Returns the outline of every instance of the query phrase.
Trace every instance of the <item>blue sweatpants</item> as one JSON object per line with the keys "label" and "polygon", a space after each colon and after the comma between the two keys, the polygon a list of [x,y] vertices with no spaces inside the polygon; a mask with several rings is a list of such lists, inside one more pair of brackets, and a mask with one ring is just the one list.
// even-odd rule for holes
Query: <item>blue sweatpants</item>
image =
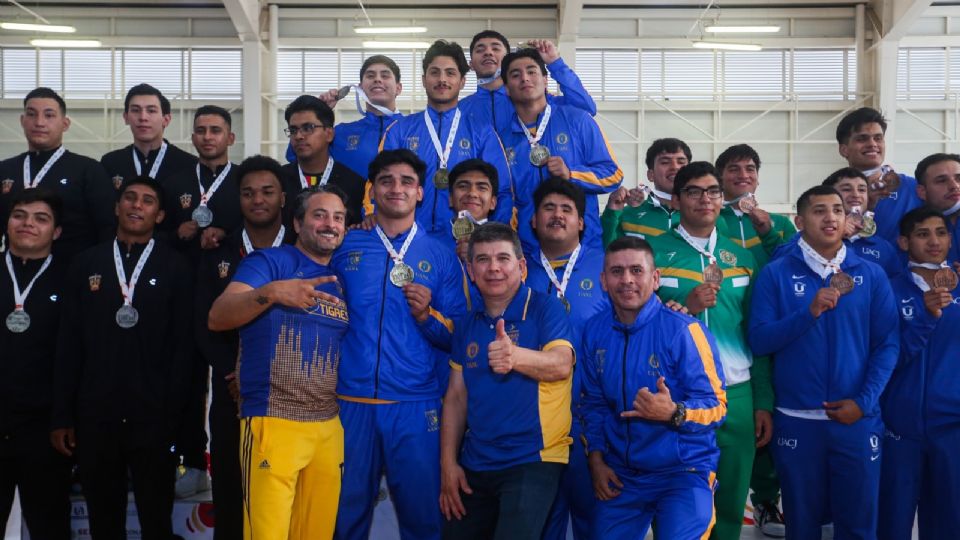
{"label": "blue sweatpants", "polygon": [[928,429],[926,437],[920,440],[902,437],[887,430],[883,440],[883,460],[880,490],[880,513],[878,535],[879,540],[896,540],[911,539],[914,515],[918,516],[919,540],[955,540],[960,532],[960,463],[957,458],[960,441],[960,425],[955,424],[950,426]]}
{"label": "blue sweatpants", "polygon": [[821,536],[821,524],[832,517],[836,540],[872,540],[876,539],[883,426],[879,417],[865,417],[849,426],[830,420],[812,420],[788,416],[776,411],[774,421],[774,436],[771,442],[776,468],[781,481],[783,510],[786,521],[786,536],[792,540],[819,540]]}
{"label": "blue sweatpants", "polygon": [[439,455],[440,400],[431,400],[385,404],[372,404],[340,400],[340,417],[344,430],[344,464],[340,501],[334,538],[338,540],[366,540],[369,535],[381,474],[386,473],[387,483],[397,515],[401,539],[406,540],[440,540],[442,517],[439,507],[440,474]]}
{"label": "blue sweatpants", "polygon": [[574,540],[590,540],[590,523],[597,500],[594,493],[582,437],[574,436],[574,442],[570,449],[569,463],[564,471],[558,492],[553,504],[542,538],[544,540],[565,540],[569,521],[572,518]]}
{"label": "blue sweatpants", "polygon": [[610,500],[596,502],[594,517],[592,524],[593,538],[607,540],[643,540],[652,521],[656,519],[656,537],[673,540],[699,540],[708,537],[716,518],[713,502],[715,485],[715,473],[701,472],[683,472],[643,474],[614,469],[624,487],[618,496]]}

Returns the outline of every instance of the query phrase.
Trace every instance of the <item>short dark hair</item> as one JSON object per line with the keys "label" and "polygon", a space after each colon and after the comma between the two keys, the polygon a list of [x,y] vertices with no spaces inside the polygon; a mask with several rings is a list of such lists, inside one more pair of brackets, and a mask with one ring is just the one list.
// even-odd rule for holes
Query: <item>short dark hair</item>
{"label": "short dark hair", "polygon": [[574,203],[580,218],[585,218],[585,196],[583,190],[575,184],[567,180],[557,177],[551,177],[537,185],[533,195],[534,207],[534,213],[538,210],[541,204],[546,197],[551,194],[556,194],[564,196],[572,200]]}
{"label": "short dark hair", "polygon": [[379,153],[370,163],[368,167],[368,180],[373,182],[377,175],[384,169],[389,166],[402,163],[411,166],[418,175],[419,185],[423,186],[426,174],[426,164],[414,153],[407,149],[396,149],[394,150],[385,150]]}
{"label": "short dark hair", "polygon": [[449,173],[449,178],[451,186],[460,176],[468,172],[479,172],[488,178],[491,184],[492,190],[495,198],[499,190],[499,181],[497,169],[491,164],[479,158],[471,158],[457,164]]}
{"label": "short dark hair", "polygon": [[124,193],[133,185],[144,185],[154,191],[158,201],[159,207],[162,211],[164,208],[164,189],[160,182],[153,178],[147,175],[139,175],[124,180],[117,192],[117,202],[121,199]]}
{"label": "short dark hair", "polygon": [[684,141],[674,138],[662,138],[654,141],[647,150],[645,161],[648,170],[652,170],[656,162],[656,158],[663,153],[675,153],[682,150],[688,161],[692,159],[692,153],[689,147]]}
{"label": "short dark hair", "polygon": [[425,51],[422,63],[422,69],[425,74],[432,60],[440,56],[449,56],[454,60],[462,77],[466,76],[469,68],[463,49],[457,42],[450,42],[441,39],[436,41]]}
{"label": "short dark hair", "polygon": [[960,155],[947,153],[936,153],[923,158],[917,165],[914,174],[915,178],[920,185],[925,185],[925,175],[928,168],[938,163],[945,161],[954,161],[960,163]]}
{"label": "short dark hair", "polygon": [[803,192],[797,201],[796,205],[798,214],[802,214],[810,205],[812,197],[819,196],[823,196],[836,195],[842,203],[842,197],[836,189],[830,186],[822,185],[816,185]]}
{"label": "short dark hair", "polygon": [[490,243],[500,241],[506,241],[512,244],[514,253],[517,259],[521,259],[523,255],[521,244],[517,233],[507,224],[491,221],[478,226],[470,236],[468,246],[468,262],[472,262],[474,254],[474,245],[482,243]]}
{"label": "short dark hair", "polygon": [[327,104],[315,96],[309,95],[301,95],[289,104],[284,111],[284,117],[287,124],[295,113],[309,111],[314,112],[318,120],[327,127],[333,127],[335,120],[334,112]]}
{"label": "short dark hair", "polygon": [[523,48],[516,51],[508,53],[501,62],[501,71],[500,76],[505,85],[508,80],[508,71],[511,63],[521,58],[529,58],[535,61],[540,68],[542,75],[547,76],[547,71],[545,63],[537,49],[529,48]]}
{"label": "short dark hair", "polygon": [[229,111],[222,107],[214,105],[203,105],[196,110],[194,117],[195,122],[200,116],[209,115],[215,115],[220,116],[224,120],[228,127],[232,127],[232,117]]}
{"label": "short dark hair", "polygon": [[325,193],[333,194],[340,198],[344,206],[347,207],[348,201],[348,196],[341,188],[333,184],[328,184],[324,185],[318,185],[307,188],[301,191],[297,196],[294,211],[294,220],[302,224],[305,216],[309,200],[315,195]]}
{"label": "short dark hair", "polygon": [[63,201],[60,195],[56,192],[47,188],[39,187],[30,189],[21,190],[14,193],[9,203],[9,208],[11,212],[18,206],[39,202],[47,204],[50,208],[55,226],[60,226],[63,209]]}
{"label": "short dark hair", "polygon": [[472,53],[476,44],[479,40],[487,38],[492,38],[496,39],[502,43],[508,52],[510,49],[510,45],[508,39],[502,34],[494,30],[484,30],[474,35],[469,46],[469,51]]}
{"label": "short dark hair", "polygon": [[867,177],[860,171],[851,167],[844,167],[830,174],[820,185],[835,187],[842,179],[849,178],[858,178],[863,180],[864,182],[868,182]]}
{"label": "short dark hair", "polygon": [[752,160],[759,171],[761,164],[759,155],[754,148],[746,144],[738,144],[730,147],[723,151],[717,158],[715,162],[715,167],[721,175],[728,162],[748,159]]}
{"label": "short dark hair", "polygon": [[124,112],[128,112],[131,99],[136,96],[147,95],[155,96],[159,99],[162,114],[167,115],[171,114],[171,105],[169,100],[164,96],[160,90],[149,84],[145,83],[140,83],[130,88],[127,93],[124,100]]}
{"label": "short dark hair", "polygon": [[394,60],[384,55],[373,55],[364,60],[360,70],[360,80],[362,81],[365,73],[370,66],[374,64],[383,64],[387,66],[394,75],[397,82],[400,82],[401,77],[400,68]]}
{"label": "short dark hair", "polygon": [[605,251],[606,255],[622,251],[631,250],[635,250],[643,252],[649,255],[651,262],[655,260],[653,249],[647,240],[639,237],[631,236],[624,236],[615,240],[608,245]]}
{"label": "short dark hair", "polygon": [[872,123],[876,123],[880,125],[883,132],[887,130],[887,122],[881,112],[875,109],[868,107],[863,107],[850,113],[841,119],[836,130],[836,138],[838,143],[842,144],[846,144],[855,131],[859,129],[866,124]]}
{"label": "short dark hair", "polygon": [[677,173],[674,179],[673,190],[673,195],[680,195],[683,189],[690,181],[704,176],[711,175],[719,182],[720,177],[715,167],[711,163],[704,161],[695,161],[688,164],[680,169]]}
{"label": "short dark hair", "polygon": [[946,219],[942,213],[925,206],[921,206],[908,212],[900,219],[899,226],[899,232],[900,236],[909,237],[920,223],[930,218],[940,218],[949,231],[949,227]]}
{"label": "short dark hair", "polygon": [[25,97],[23,101],[24,108],[26,108],[27,102],[32,99],[39,98],[44,98],[56,100],[62,115],[66,115],[67,109],[64,99],[52,89],[47,87],[39,87],[30,91]]}
{"label": "short dark hair", "polygon": [[242,184],[244,178],[251,173],[256,172],[265,171],[271,173],[275,178],[280,188],[283,188],[283,174],[282,166],[274,159],[268,156],[260,155],[254,155],[243,160],[237,167],[235,171],[235,178],[238,186]]}

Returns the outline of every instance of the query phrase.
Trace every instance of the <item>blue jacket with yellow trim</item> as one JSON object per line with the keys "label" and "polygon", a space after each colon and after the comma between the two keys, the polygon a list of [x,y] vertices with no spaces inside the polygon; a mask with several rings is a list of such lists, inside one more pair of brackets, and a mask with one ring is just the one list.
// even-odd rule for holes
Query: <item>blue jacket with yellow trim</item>
{"label": "blue jacket with yellow trim", "polygon": [[463,277],[463,281],[461,289],[466,303],[466,311],[469,312],[473,310],[475,306],[480,305],[482,301],[480,294],[476,286],[470,278],[466,268],[466,264],[456,256],[456,242],[452,232],[452,224],[449,224],[442,229],[429,233],[429,236],[448,249],[453,255],[457,262],[460,266]]}
{"label": "blue jacket with yellow trim", "polygon": [[884,423],[893,434],[919,440],[937,427],[960,424],[960,356],[960,334],[956,331],[960,326],[960,286],[952,291],[953,303],[943,308],[941,317],[937,319],[926,310],[922,292],[907,272],[892,281],[892,287],[899,315],[901,343],[899,359],[881,398],[881,407]]}
{"label": "blue jacket with yellow trim", "polygon": [[754,285],[748,339],[755,355],[772,355],[775,406],[801,410],[823,410],[823,402],[853,399],[866,417],[879,414],[878,401],[894,367],[899,350],[896,307],[888,279],[880,266],[865,261],[849,248],[840,268],[855,280],[854,290],[841,297],[836,307],[814,318],[809,309],[818,289],[829,286],[829,279],[823,279],[808,266],[798,245],[781,247],[780,255],[764,267]]}
{"label": "blue jacket with yellow trim", "polygon": [[[381,142],[380,149],[396,149],[403,148],[411,150],[427,164],[426,173],[423,183],[424,197],[417,209],[417,221],[430,232],[440,229],[454,216],[449,200],[449,190],[435,188],[433,177],[439,167],[439,158],[428,132],[422,111],[400,119],[388,128]],[[465,111],[461,111],[461,119],[447,165],[448,171],[461,162],[473,158],[482,159],[495,167],[498,173],[498,183],[497,204],[491,219],[505,223],[510,223],[513,206],[512,183],[503,148],[495,132],[479,123]],[[455,109],[439,112],[429,107],[427,111],[437,132],[441,147],[445,145],[455,113]],[[368,215],[372,212],[372,202],[366,201],[365,207]]]}
{"label": "blue jacket with yellow trim", "polygon": [[[613,151],[595,120],[582,110],[568,106],[552,106],[551,118],[546,128],[547,133],[541,138],[539,144],[548,148],[552,156],[561,156],[571,173],[571,181],[583,189],[586,196],[586,208],[584,213],[585,229],[582,243],[602,250],[602,229],[599,216],[598,194],[609,193],[618,189],[623,179],[623,173],[616,162]],[[524,253],[536,253],[540,248],[530,224],[534,213],[533,194],[539,184],[549,176],[545,167],[534,166],[529,160],[530,146],[519,119],[514,112],[509,124],[499,131],[513,176],[514,188],[514,203],[517,209],[518,229]],[[538,118],[529,129],[536,131],[540,118]]]}
{"label": "blue jacket with yellow trim", "polygon": [[[481,125],[491,125],[496,132],[512,120],[515,110],[504,85],[492,91],[478,86],[474,94],[460,100],[461,109],[466,112],[470,112]],[[580,108],[594,117],[597,111],[595,102],[584,87],[581,81],[574,71],[561,58],[546,66],[551,78],[557,82],[562,95],[547,94],[547,101],[553,105],[565,105]]]}
{"label": "blue jacket with yellow trim", "polygon": [[[329,149],[330,154],[336,162],[344,164],[363,179],[367,179],[369,164],[379,152],[379,144],[387,128],[394,122],[402,118],[401,114],[386,116],[371,112],[366,112],[362,118],[356,121],[337,124],[335,128],[335,135]],[[288,162],[295,163],[298,158],[289,143],[285,156]]]}
{"label": "blue jacket with yellow trim", "polygon": [[[700,321],[665,307],[656,295],[651,295],[631,325],[625,325],[617,320],[613,310],[607,310],[592,318],[585,326],[578,358],[583,365],[583,412],[588,451],[602,451],[607,464],[617,469],[631,469],[644,472],[699,471],[716,471],[719,453],[714,430],[725,420],[727,404],[723,375],[715,341]],[[674,401],[684,404],[687,411],[686,420],[678,429],[664,422],[621,417],[619,413],[632,409],[634,397],[640,388],[647,387],[656,393],[657,381],[662,375]]]}
{"label": "blue jacket with yellow trim", "polygon": [[[465,312],[460,265],[453,254],[425,233],[421,227],[403,260],[414,269],[414,281],[429,288],[432,293],[430,316],[425,323],[418,324],[412,315],[402,289],[390,283],[389,274],[394,264],[375,230],[367,231],[359,229],[349,231],[342,245],[335,253],[331,262],[344,288],[351,323],[343,342],[337,390],[339,395],[360,398],[400,401],[440,398],[443,390],[438,379],[442,373],[435,364],[446,356],[440,354],[441,347],[448,350],[453,318]],[[410,231],[390,239],[395,250],[399,250]]]}

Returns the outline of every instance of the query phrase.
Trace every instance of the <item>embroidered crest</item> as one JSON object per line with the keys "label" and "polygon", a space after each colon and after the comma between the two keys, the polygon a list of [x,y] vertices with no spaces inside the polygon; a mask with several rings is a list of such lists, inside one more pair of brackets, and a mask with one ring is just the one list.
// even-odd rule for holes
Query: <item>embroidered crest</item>
{"label": "embroidered crest", "polygon": [[179,196],[179,201],[183,209],[187,209],[190,208],[192,200],[192,194],[188,193],[184,193]]}
{"label": "embroidered crest", "polygon": [[471,147],[471,142],[466,138],[461,138],[459,142],[459,147],[464,150],[469,150]]}
{"label": "embroidered crest", "polygon": [[102,277],[100,274],[94,274],[89,276],[88,275],[88,279],[89,287],[91,292],[97,292],[100,288]]}
{"label": "embroidered crest", "polygon": [[114,188],[119,190],[121,186],[124,179],[123,177],[119,175],[115,175],[112,179],[113,184]]}
{"label": "embroidered crest", "polygon": [[472,342],[467,345],[466,351],[467,357],[471,359],[475,358],[479,351],[478,343]]}
{"label": "embroidered crest", "polygon": [[419,136],[411,136],[407,138],[407,145],[408,149],[414,152],[418,151],[419,145]]}
{"label": "embroidered crest", "polygon": [[354,150],[358,148],[359,142],[359,135],[350,135],[347,139],[348,143],[347,150]]}
{"label": "embroidered crest", "polygon": [[559,144],[563,145],[569,142],[569,137],[567,133],[561,132],[556,137],[556,142]]}
{"label": "embroidered crest", "polygon": [[231,264],[223,259],[218,265],[218,274],[221,279],[227,278]]}
{"label": "embroidered crest", "polygon": [[423,272],[425,273],[429,273],[431,271],[432,267],[430,263],[426,260],[421,260],[418,264],[418,269]]}
{"label": "embroidered crest", "polygon": [[2,181],[2,192],[3,194],[7,194],[11,191],[14,184],[14,180],[12,179],[7,178]]}
{"label": "embroidered crest", "polygon": [[592,290],[592,289],[594,285],[591,279],[587,278],[584,278],[580,283],[580,288],[585,291]]}
{"label": "embroidered crest", "polygon": [[728,265],[734,266],[738,263],[737,258],[733,253],[723,249],[719,249],[719,257],[722,262]]}

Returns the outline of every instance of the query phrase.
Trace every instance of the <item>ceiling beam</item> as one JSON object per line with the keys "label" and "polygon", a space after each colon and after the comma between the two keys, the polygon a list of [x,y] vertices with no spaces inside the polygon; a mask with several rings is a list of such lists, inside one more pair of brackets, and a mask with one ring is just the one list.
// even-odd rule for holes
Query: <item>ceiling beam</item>
{"label": "ceiling beam", "polygon": [[224,6],[230,17],[237,31],[239,37],[242,42],[255,41],[260,42],[260,5],[259,0],[223,0]]}

